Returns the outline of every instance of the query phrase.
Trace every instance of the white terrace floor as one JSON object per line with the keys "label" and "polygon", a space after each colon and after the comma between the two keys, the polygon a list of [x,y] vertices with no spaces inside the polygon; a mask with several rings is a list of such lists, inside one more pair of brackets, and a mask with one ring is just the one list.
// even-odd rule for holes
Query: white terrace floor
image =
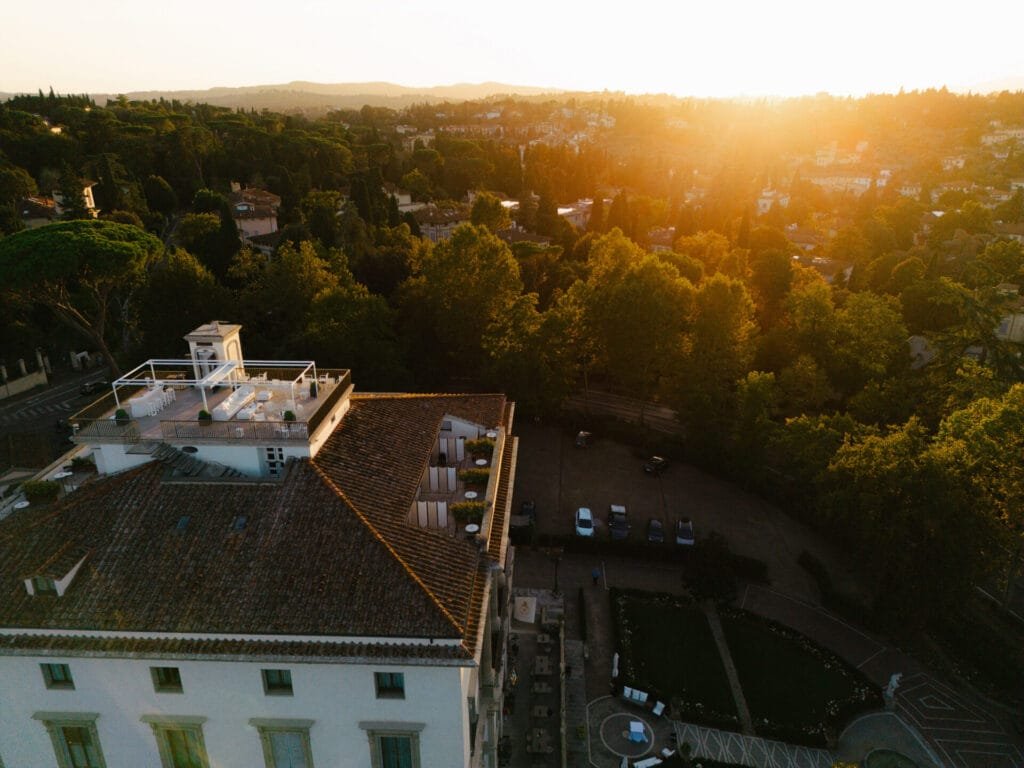
{"label": "white terrace floor", "polygon": [[[139,416],[134,418],[139,434],[143,440],[159,440],[163,437],[162,422],[197,422],[199,413],[204,407],[201,391],[191,387],[175,388],[175,399],[154,415]],[[270,397],[259,405],[264,420],[270,422],[283,422],[284,412],[293,402],[297,422],[307,422],[338,384],[334,379],[319,383],[318,399],[292,400],[291,393],[281,388],[265,388]],[[226,386],[215,391],[207,390],[205,409],[212,412],[217,405],[230,396],[233,390]],[[235,416],[221,424],[249,423],[249,420]],[[121,407],[128,409],[130,400],[121,399]]]}

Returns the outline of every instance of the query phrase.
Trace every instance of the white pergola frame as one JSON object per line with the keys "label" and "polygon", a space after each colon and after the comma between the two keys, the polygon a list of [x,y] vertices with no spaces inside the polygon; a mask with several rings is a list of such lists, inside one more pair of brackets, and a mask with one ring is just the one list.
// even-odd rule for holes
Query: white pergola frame
{"label": "white pergola frame", "polygon": [[[264,368],[300,368],[300,372],[288,382],[293,400],[295,385],[306,376],[317,377],[315,361],[305,360],[282,360],[202,361],[191,358],[180,359],[150,359],[129,371],[112,383],[117,408],[122,407],[117,389],[122,386],[142,386],[151,387],[156,383],[169,382],[177,386],[190,386],[200,390],[204,409],[208,410],[207,389],[226,384],[235,387],[249,383],[247,379],[238,378],[240,372],[247,367]],[[202,378],[176,378],[172,380],[159,379],[156,374],[157,369],[175,369],[179,371],[183,369],[192,368],[195,373],[200,365],[208,365],[212,363],[216,364],[214,368]]]}

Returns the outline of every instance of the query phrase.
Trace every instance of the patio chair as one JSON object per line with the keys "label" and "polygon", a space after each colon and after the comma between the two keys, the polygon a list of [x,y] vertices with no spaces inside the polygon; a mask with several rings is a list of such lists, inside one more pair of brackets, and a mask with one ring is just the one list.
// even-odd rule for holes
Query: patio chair
{"label": "patio chair", "polygon": [[652,709],[652,714],[659,717],[663,714],[665,707],[665,703],[657,700]]}
{"label": "patio chair", "polygon": [[632,688],[628,687],[624,687],[622,695],[624,699],[628,701],[632,701],[634,692]]}

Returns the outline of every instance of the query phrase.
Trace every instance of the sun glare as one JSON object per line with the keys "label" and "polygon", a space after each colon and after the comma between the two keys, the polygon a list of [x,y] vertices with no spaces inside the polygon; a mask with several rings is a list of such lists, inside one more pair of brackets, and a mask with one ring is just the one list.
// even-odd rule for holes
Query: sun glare
{"label": "sun glare", "polygon": [[[847,94],[947,86],[964,88],[1024,72],[1024,59],[1012,25],[991,22],[1006,15],[1006,6],[996,0],[981,0],[967,13],[947,14],[934,4],[870,2],[841,6],[792,0],[771,4],[730,1],[710,4],[637,1],[626,6],[603,3],[554,3],[480,4],[461,0],[428,6],[404,0],[384,7],[301,0],[283,9],[264,0],[247,3],[245,16],[257,26],[283,22],[288,33],[274,36],[273,48],[254,55],[232,5],[187,1],[163,6],[99,0],[89,6],[59,1],[60,13],[39,13],[26,3],[9,7],[0,37],[0,92],[53,87],[66,92],[107,92],[281,83],[299,79],[321,82],[387,81],[416,86],[487,81],[589,91],[666,92],[682,96],[795,95],[824,91]],[[63,56],[39,56],[35,45],[43,39]]]}

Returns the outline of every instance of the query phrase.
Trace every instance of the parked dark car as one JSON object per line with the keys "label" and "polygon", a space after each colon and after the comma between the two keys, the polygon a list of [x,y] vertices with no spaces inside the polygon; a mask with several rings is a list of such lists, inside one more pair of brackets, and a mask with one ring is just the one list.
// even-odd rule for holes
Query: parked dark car
{"label": "parked dark car", "polygon": [[102,381],[86,382],[80,387],[79,394],[85,396],[95,394],[103,391],[108,385],[108,381],[100,380]]}
{"label": "parked dark car", "polygon": [[524,500],[521,505],[521,515],[529,519],[531,524],[536,524],[536,506],[534,500]]}
{"label": "parked dark car", "polygon": [[609,535],[612,540],[623,540],[628,538],[630,527],[628,520],[627,511],[625,506],[612,504],[609,508],[608,523],[609,531]]}
{"label": "parked dark car", "polygon": [[650,543],[664,543],[664,527],[662,522],[657,519],[651,519],[648,524],[647,533],[647,538]]}
{"label": "parked dark car", "polygon": [[652,456],[643,466],[644,471],[649,474],[655,475],[659,475],[667,468],[669,463],[666,458],[658,456]]}
{"label": "parked dark car", "polygon": [[693,545],[695,541],[693,525],[689,518],[684,517],[677,522],[676,527],[676,545]]}

